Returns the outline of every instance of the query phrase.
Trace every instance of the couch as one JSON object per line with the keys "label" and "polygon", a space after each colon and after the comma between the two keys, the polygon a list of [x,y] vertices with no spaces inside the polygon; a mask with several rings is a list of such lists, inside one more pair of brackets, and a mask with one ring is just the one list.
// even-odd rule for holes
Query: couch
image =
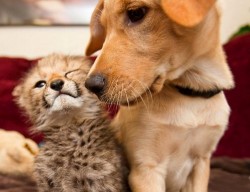
{"label": "couch", "polygon": [[[217,149],[214,154],[214,158],[211,165],[212,172],[210,182],[210,192],[223,192],[250,191],[250,184],[249,180],[250,172],[250,160],[245,158],[250,158],[250,74],[250,34],[245,34],[232,40],[223,46],[230,66],[234,75],[236,86],[233,90],[225,91],[225,93],[232,110],[229,123],[228,128],[224,136],[220,142]],[[39,142],[43,139],[41,135],[32,135],[29,131],[30,124],[15,104],[11,95],[13,88],[17,83],[20,78],[31,66],[35,64],[37,60],[29,60],[22,58],[16,58],[0,57],[0,128],[3,128],[7,130],[17,130],[25,136],[31,138],[37,142]],[[3,189],[12,189],[9,191],[14,191],[11,184],[7,182],[1,184],[0,180],[0,191]],[[33,191],[35,191],[34,183],[26,180],[24,181],[28,184],[23,186],[31,185]],[[18,182],[20,178],[10,178]],[[16,190],[22,192],[22,186]],[[111,110],[113,114],[117,111]]]}

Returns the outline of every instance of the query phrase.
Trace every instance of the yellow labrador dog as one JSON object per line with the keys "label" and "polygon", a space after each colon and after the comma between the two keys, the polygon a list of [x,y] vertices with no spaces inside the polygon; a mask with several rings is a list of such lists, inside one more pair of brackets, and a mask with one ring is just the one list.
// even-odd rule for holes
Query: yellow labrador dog
{"label": "yellow labrador dog", "polygon": [[91,24],[91,39],[86,52],[88,56],[101,48],[101,52],[90,71],[85,86],[99,97],[103,101],[121,105],[120,110],[114,121],[113,125],[119,132],[118,136],[125,148],[131,168],[129,179],[132,192],[206,192],[209,178],[209,171],[210,157],[227,126],[230,109],[224,95],[223,90],[232,88],[234,85],[233,78],[224,56],[219,37],[220,15],[215,0],[100,0],[93,14]]}

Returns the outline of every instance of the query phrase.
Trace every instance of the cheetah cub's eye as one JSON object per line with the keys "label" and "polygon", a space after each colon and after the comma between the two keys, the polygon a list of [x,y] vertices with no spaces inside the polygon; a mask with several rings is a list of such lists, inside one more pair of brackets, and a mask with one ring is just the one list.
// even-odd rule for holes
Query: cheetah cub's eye
{"label": "cheetah cub's eye", "polygon": [[45,86],[46,85],[46,81],[42,80],[41,80],[37,82],[36,83],[34,87],[35,88],[41,88]]}
{"label": "cheetah cub's eye", "polygon": [[70,76],[68,75],[70,75],[74,72],[81,70],[79,69],[75,69],[70,71],[69,71],[65,73],[65,78],[70,78]]}

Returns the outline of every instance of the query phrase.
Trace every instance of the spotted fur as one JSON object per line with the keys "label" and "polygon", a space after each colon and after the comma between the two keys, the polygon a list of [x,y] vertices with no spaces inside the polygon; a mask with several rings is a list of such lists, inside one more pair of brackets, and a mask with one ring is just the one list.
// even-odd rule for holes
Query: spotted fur
{"label": "spotted fur", "polygon": [[[14,93],[17,102],[30,118],[35,130],[43,132],[45,136],[45,143],[35,162],[35,174],[40,192],[123,192],[128,191],[127,184],[127,170],[125,161],[122,150],[115,139],[114,134],[109,127],[110,120],[104,110],[102,105],[96,97],[88,92],[84,86],[84,81],[90,66],[91,62],[81,57],[72,57],[53,54],[39,61],[37,65],[32,68],[22,80],[20,84],[15,88]],[[63,88],[59,87],[60,91],[54,90],[51,85],[57,79],[64,81]]]}

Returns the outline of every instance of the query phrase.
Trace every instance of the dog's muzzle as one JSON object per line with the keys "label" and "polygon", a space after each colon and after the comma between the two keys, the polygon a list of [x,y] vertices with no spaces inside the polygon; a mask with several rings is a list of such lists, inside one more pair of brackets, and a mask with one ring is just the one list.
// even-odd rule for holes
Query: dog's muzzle
{"label": "dog's muzzle", "polygon": [[97,96],[101,96],[103,94],[105,86],[106,86],[106,78],[101,74],[95,74],[93,75],[92,75],[88,78],[87,79],[85,82],[85,87],[89,90],[97,95]]}

